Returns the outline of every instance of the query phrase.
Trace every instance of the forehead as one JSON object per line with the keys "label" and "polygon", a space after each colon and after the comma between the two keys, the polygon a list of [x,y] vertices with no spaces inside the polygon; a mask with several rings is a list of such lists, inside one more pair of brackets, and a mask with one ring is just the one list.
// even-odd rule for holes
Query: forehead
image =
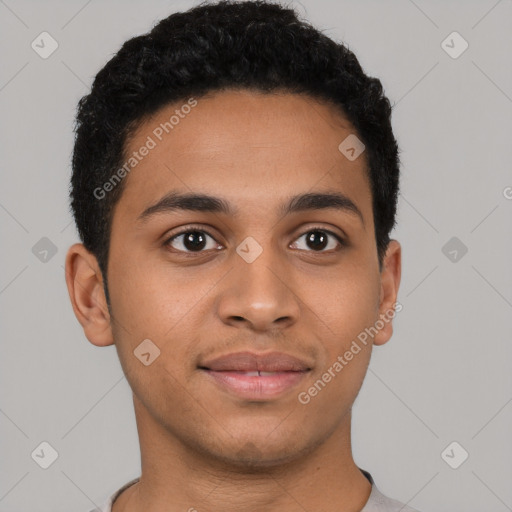
{"label": "forehead", "polygon": [[257,206],[261,208],[281,202],[282,198],[313,190],[337,189],[361,202],[360,209],[372,207],[365,152],[354,160],[349,159],[339,149],[340,144],[349,137],[356,137],[356,131],[348,120],[335,107],[307,96],[285,93],[271,94],[249,91],[223,91],[206,97],[184,100],[164,107],[140,124],[126,145],[125,159],[135,158],[133,166],[127,175],[125,187],[115,211],[122,211],[124,217],[135,219],[149,205],[169,191],[197,192],[229,198],[242,208]]}

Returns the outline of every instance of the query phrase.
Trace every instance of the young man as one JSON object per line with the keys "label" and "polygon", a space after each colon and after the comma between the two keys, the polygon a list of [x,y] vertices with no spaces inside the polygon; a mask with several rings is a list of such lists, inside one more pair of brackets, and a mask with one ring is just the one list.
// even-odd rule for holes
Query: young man
{"label": "young man", "polygon": [[302,21],[289,9],[263,2],[221,3],[202,6],[164,18],[150,33],[130,40],[97,75],[90,94],[80,100],[73,160],[72,206],[82,243],[71,246],[66,259],[66,280],[74,311],[90,342],[98,346],[115,345],[132,392],[141,449],[142,475],[112,495],[100,510],[118,512],[237,511],[409,512],[414,510],[381,494],[369,473],[356,466],[351,451],[351,409],[367,370],[373,345],[382,345],[391,338],[401,271],[401,248],[389,235],[394,225],[399,179],[398,148],[390,126],[391,108],[378,80],[365,75],[353,53]]}

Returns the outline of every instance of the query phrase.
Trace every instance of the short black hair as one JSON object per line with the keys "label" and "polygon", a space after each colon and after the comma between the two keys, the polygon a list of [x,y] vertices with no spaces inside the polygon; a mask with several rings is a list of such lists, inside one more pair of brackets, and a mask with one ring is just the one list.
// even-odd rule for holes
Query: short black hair
{"label": "short black hair", "polygon": [[215,3],[204,3],[185,12],[175,13],[157,23],[149,33],[129,39],[95,77],[90,93],[79,100],[76,120],[70,196],[72,210],[80,237],[85,247],[96,256],[104,279],[108,299],[106,280],[113,209],[123,191],[123,182],[99,199],[97,192],[124,162],[127,141],[142,121],[167,104],[193,97],[198,98],[212,92],[233,89],[245,89],[263,92],[292,92],[327,102],[340,110],[356,129],[358,138],[364,143],[372,195],[376,242],[380,267],[390,239],[388,234],[394,228],[399,184],[399,151],[391,126],[391,106],[380,81],[365,74],[355,55],[345,45],[334,41],[299,17],[291,7],[265,1],[222,1]]}

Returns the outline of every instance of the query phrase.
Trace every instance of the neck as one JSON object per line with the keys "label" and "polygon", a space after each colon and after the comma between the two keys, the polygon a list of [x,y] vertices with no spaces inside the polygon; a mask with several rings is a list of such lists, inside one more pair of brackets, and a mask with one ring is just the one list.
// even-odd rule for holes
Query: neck
{"label": "neck", "polygon": [[196,451],[193,446],[188,446],[153,419],[134,396],[141,451],[142,472],[140,480],[121,494],[114,504],[112,512],[140,512],[150,510],[158,510],[164,512],[187,511],[260,512],[301,512],[311,510],[359,512],[364,506],[371,491],[371,485],[353,461],[350,434],[350,411],[336,430],[321,444],[312,448],[308,452],[278,461],[274,460],[263,463],[255,456],[252,464],[247,463],[247,456],[240,465]]}

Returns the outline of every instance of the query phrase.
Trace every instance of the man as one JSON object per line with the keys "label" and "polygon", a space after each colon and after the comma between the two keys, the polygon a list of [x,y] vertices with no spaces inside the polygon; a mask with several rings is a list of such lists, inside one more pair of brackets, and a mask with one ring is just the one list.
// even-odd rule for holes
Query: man
{"label": "man", "polygon": [[97,75],[90,94],[81,99],[78,111],[71,194],[73,211],[82,243],[71,246],[66,257],[66,280],[74,311],[90,342],[98,346],[115,345],[132,392],[141,449],[142,475],[112,495],[100,510],[113,512],[174,511],[270,512],[277,511],[413,511],[379,492],[370,474],[356,466],[351,451],[351,409],[366,373],[373,346],[385,344],[391,337],[401,271],[401,247],[388,237],[394,225],[399,181],[398,147],[391,128],[391,108],[378,80],[365,75],[353,53],[298,19],[291,9],[263,2],[206,4],[162,20],[148,34],[129,40]]}

